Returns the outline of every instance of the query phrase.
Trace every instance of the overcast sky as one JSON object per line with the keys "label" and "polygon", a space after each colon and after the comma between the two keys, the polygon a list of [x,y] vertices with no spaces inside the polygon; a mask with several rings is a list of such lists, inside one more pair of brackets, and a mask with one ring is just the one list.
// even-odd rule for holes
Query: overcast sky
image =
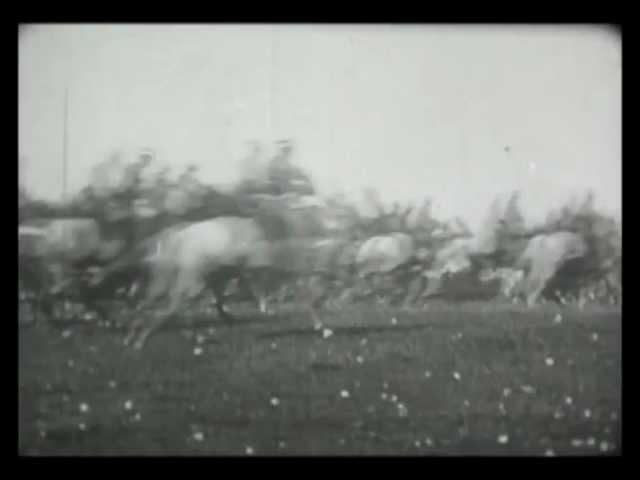
{"label": "overcast sky", "polygon": [[60,198],[62,190],[63,99],[66,84],[69,89],[69,188],[74,192],[86,184],[90,168],[115,148],[154,147],[160,160],[177,170],[190,163],[200,165],[203,181],[227,184],[239,178],[239,160],[247,154],[246,140],[295,139],[295,161],[311,173],[323,191],[358,192],[363,186],[375,186],[385,200],[415,201],[430,195],[441,215],[459,214],[475,225],[496,193],[522,188],[523,206],[528,217],[537,217],[572,194],[590,187],[597,192],[597,204],[610,211],[621,211],[621,42],[614,31],[599,27],[372,25],[54,25],[27,26],[19,35],[19,147],[21,176],[32,192],[47,198]]}

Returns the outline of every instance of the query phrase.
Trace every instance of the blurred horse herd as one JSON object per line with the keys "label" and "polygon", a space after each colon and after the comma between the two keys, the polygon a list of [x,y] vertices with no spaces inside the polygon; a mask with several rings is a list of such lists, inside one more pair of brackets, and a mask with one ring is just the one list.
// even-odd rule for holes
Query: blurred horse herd
{"label": "blurred horse herd", "polygon": [[150,173],[156,165],[153,152],[143,151],[132,160],[116,154],[94,168],[90,184],[69,201],[56,205],[31,198],[21,187],[19,199],[19,287],[21,320],[26,323],[70,317],[104,323],[126,317],[129,332],[124,342],[141,349],[149,336],[169,319],[198,306],[228,322],[234,320],[225,303],[253,301],[263,314],[272,313],[279,305],[295,303],[305,307],[316,328],[322,328],[323,309],[340,308],[348,303],[375,302],[419,309],[438,299],[451,300],[480,299],[523,303],[530,307],[542,302],[576,303],[581,309],[588,303],[620,304],[621,300],[621,222],[595,210],[592,193],[549,213],[545,221],[533,227],[526,224],[520,211],[518,192],[496,197],[481,227],[472,232],[461,219],[435,219],[428,198],[421,206],[384,205],[372,190],[366,192],[373,213],[365,215],[343,196],[319,196],[309,176],[292,162],[292,141],[277,142],[275,154],[266,162],[258,163],[259,145],[245,161],[247,174],[227,192],[202,183],[193,167],[172,181],[165,169]]}

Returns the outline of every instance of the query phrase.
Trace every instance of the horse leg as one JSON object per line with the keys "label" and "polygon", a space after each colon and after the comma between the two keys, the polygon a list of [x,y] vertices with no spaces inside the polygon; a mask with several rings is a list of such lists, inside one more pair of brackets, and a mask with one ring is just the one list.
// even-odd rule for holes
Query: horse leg
{"label": "horse leg", "polygon": [[[262,315],[268,315],[272,313],[269,307],[268,297],[269,273],[267,270],[263,269],[252,274],[252,281],[248,280],[244,274],[240,276],[241,282],[254,298],[256,301],[258,309]],[[276,289],[273,288],[270,290],[274,291]],[[273,278],[271,283],[273,284]]]}
{"label": "horse leg", "polygon": [[128,333],[123,340],[123,345],[128,346],[133,339],[143,326],[145,322],[145,319],[139,313],[131,322]]}
{"label": "horse leg", "polygon": [[402,303],[404,308],[409,308],[416,302],[419,295],[425,289],[424,281],[424,277],[419,276],[410,281],[407,294],[404,299]]}
{"label": "horse leg", "polygon": [[136,340],[133,344],[133,350],[141,350],[146,342],[151,333],[155,331],[161,327],[167,320],[170,316],[172,312],[162,312],[164,313],[157,314],[149,319],[144,323],[144,327],[141,326],[139,330],[139,334]]}
{"label": "horse leg", "polygon": [[433,276],[435,277],[428,278],[427,282],[426,289],[422,296],[428,298],[434,296],[440,292],[443,286],[443,280],[442,276]]}
{"label": "horse leg", "polygon": [[548,281],[552,277],[546,269],[538,268],[540,269],[532,269],[529,275],[528,284],[527,304],[528,308],[532,308],[536,303],[540,297]]}
{"label": "horse leg", "polygon": [[128,346],[142,327],[145,321],[144,317],[142,315],[144,312],[146,306],[151,304],[159,295],[159,293],[152,297],[147,297],[143,302],[143,303],[138,310],[137,315],[133,319],[129,325],[128,332],[123,341],[123,346]]}
{"label": "horse leg", "polygon": [[224,297],[220,297],[216,302],[216,309],[219,317],[224,323],[229,324],[235,324],[236,320],[235,316],[231,314],[225,309],[224,302]]}
{"label": "horse leg", "polygon": [[318,310],[322,304],[326,291],[325,280],[318,275],[312,275],[307,282],[307,299],[306,303],[313,322],[313,326],[314,330],[319,330],[323,328],[323,324],[318,312]]}
{"label": "horse leg", "polygon": [[[150,318],[142,329],[133,347],[138,350],[142,349],[150,335],[162,327],[177,311],[179,306],[187,300],[192,300],[202,292],[205,286],[204,279],[201,272],[196,269],[184,268],[179,271],[174,284],[174,288],[169,291],[169,307],[163,312]],[[220,290],[223,292],[224,288]]]}
{"label": "horse leg", "polygon": [[256,272],[253,276],[253,281],[248,280],[245,275],[241,275],[241,282],[243,286],[251,296],[256,301],[256,305],[260,313],[264,315],[268,312],[268,305],[264,279],[264,272]]}
{"label": "horse leg", "polygon": [[171,277],[170,272],[163,270],[159,275],[154,278],[147,291],[147,293],[141,304],[137,307],[137,315],[131,323],[128,335],[124,339],[124,345],[128,346],[138,332],[143,326],[145,322],[145,318],[143,315],[148,308],[157,301],[160,296],[165,293],[170,283]]}
{"label": "horse leg", "polygon": [[[235,323],[235,318],[227,312],[224,307],[226,298],[226,292],[229,282],[229,272],[216,272],[207,276],[207,283],[215,296],[215,305],[218,316],[224,323]],[[238,278],[238,287],[244,286],[244,278],[241,274]]]}
{"label": "horse leg", "polygon": [[224,323],[228,324],[232,324],[236,322],[236,318],[225,309],[225,302],[226,298],[224,294],[224,288],[221,284],[217,284],[217,285],[213,287],[216,300],[215,304],[217,312],[219,317]]}
{"label": "horse leg", "polygon": [[152,318],[140,321],[140,333],[133,346],[134,350],[139,350],[143,348],[150,335],[164,325],[167,321],[176,311],[181,301],[186,295],[184,284],[178,278],[178,282],[175,288],[170,292],[169,305],[166,311],[151,317]]}
{"label": "horse leg", "polygon": [[367,272],[359,275],[358,284],[359,282],[359,289],[358,296],[359,300],[365,300],[372,297],[375,298],[377,293],[376,284],[376,274],[371,272]]}

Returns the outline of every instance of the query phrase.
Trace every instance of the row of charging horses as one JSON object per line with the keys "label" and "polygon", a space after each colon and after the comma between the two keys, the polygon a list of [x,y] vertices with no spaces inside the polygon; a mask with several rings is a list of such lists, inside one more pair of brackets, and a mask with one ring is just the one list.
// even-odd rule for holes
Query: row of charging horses
{"label": "row of charging horses", "polygon": [[256,209],[244,216],[225,216],[171,225],[130,245],[117,238],[105,239],[98,221],[88,218],[63,218],[32,220],[19,226],[21,290],[29,293],[47,317],[53,315],[57,300],[75,298],[87,303],[94,302],[103,316],[109,316],[109,302],[103,307],[98,306],[100,299],[113,299],[122,288],[132,316],[125,342],[138,350],[144,346],[149,336],[192,301],[212,293],[218,314],[225,320],[232,319],[224,302],[234,297],[230,284],[236,285],[235,290],[255,299],[263,312],[276,293],[285,290],[306,308],[316,329],[322,327],[321,308],[328,299],[349,297],[353,300],[380,295],[394,296],[405,305],[441,295],[456,277],[467,277],[479,284],[495,286],[494,294],[515,298],[523,297],[531,306],[547,294],[584,287],[585,282],[604,282],[609,292],[620,288],[620,256],[603,247],[602,235],[593,237],[583,230],[567,229],[512,235],[499,220],[481,234],[438,235],[434,232],[387,232],[365,238],[354,238],[348,215],[313,196],[293,198],[261,198]]}

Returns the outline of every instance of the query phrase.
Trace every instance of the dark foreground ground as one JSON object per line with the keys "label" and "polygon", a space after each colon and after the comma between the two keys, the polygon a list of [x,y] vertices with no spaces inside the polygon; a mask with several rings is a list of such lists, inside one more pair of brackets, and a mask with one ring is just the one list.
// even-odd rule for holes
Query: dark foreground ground
{"label": "dark foreground ground", "polygon": [[[88,325],[22,327],[19,334],[19,452],[25,455],[560,455],[607,455],[620,453],[621,311],[595,308],[588,311],[548,306],[532,311],[486,303],[433,307],[425,311],[403,311],[374,307],[356,307],[324,315],[329,332],[313,332],[307,314],[291,311],[268,317],[245,313],[236,325],[226,326],[215,320],[190,325],[179,325],[156,334],[141,353],[122,347],[123,331]],[[559,311],[563,319],[553,321]]]}

